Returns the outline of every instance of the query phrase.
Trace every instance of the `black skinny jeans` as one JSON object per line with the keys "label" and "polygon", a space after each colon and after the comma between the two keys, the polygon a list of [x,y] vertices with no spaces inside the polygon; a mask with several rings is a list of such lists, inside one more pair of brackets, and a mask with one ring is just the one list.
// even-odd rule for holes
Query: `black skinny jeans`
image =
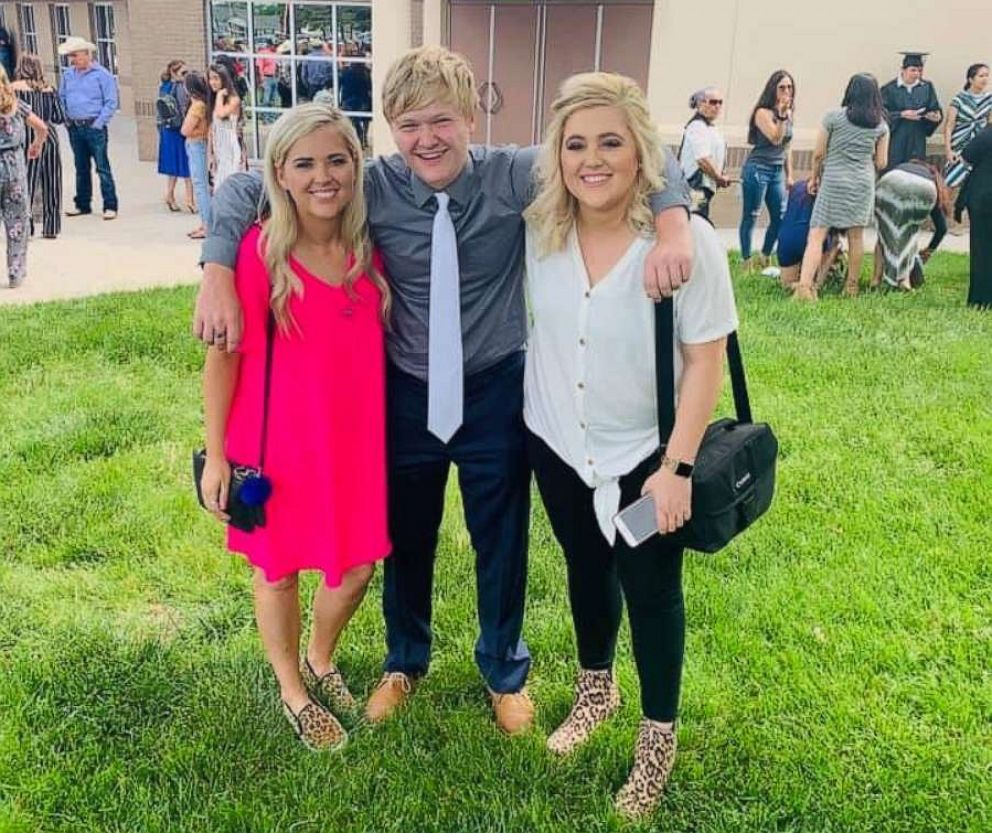
{"label": "black skinny jeans", "polygon": [[[640,683],[642,711],[647,718],[667,723],[677,717],[685,642],[685,616],[681,577],[683,551],[658,535],[632,550],[618,534],[612,548],[599,529],[593,506],[593,490],[537,436],[528,431],[528,452],[545,508],[566,560],[569,596],[581,668],[589,670],[612,669],[624,598],[628,608],[634,655]],[[653,468],[650,458],[620,479],[622,507],[638,498],[645,478]]]}

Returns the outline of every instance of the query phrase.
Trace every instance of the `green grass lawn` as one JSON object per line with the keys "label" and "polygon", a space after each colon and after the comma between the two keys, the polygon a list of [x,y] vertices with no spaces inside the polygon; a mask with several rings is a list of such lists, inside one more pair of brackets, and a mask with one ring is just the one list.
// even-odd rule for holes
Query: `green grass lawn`
{"label": "green grass lawn", "polygon": [[[271,831],[590,831],[619,829],[610,804],[629,767],[638,714],[636,680],[624,634],[618,672],[625,699],[621,714],[572,759],[559,763],[543,751],[543,739],[568,711],[575,661],[562,561],[538,501],[534,509],[526,634],[535,659],[530,688],[538,707],[538,731],[509,740],[496,731],[471,656],[476,629],[471,552],[456,490],[450,493],[437,576],[435,662],[407,712],[383,728],[360,730],[340,754],[314,755],[297,744],[277,707],[276,690],[255,634],[248,569],[222,547],[222,530],[194,505],[188,453],[200,441],[199,346],[187,335],[193,292],[187,288],[0,310],[0,831],[158,832]],[[770,514],[720,556],[689,556],[686,573],[688,638],[678,764],[661,811],[648,829],[671,831],[989,831],[992,812],[992,316],[964,308],[967,259],[948,254],[933,259],[926,289],[914,295],[872,294],[851,302],[830,296],[812,307],[787,302],[772,281],[759,277],[735,279],[755,415],[772,423],[781,441],[778,496]],[[343,643],[339,661],[356,692],[366,692],[378,678],[383,642],[379,578]]]}

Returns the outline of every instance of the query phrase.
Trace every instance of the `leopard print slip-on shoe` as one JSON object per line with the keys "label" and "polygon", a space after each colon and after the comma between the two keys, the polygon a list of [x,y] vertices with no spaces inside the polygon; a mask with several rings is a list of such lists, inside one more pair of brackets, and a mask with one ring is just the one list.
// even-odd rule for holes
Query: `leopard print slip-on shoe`
{"label": "leopard print slip-on shoe", "polygon": [[555,754],[564,755],[569,753],[586,741],[595,729],[610,717],[620,707],[620,690],[613,680],[610,670],[592,670],[580,669],[575,689],[575,699],[571,710],[565,721],[547,738],[547,748]]}
{"label": "leopard print slip-on shoe", "polygon": [[335,665],[331,664],[331,670],[322,676],[317,675],[308,659],[304,658],[300,668],[301,677],[308,691],[335,713],[351,714],[357,710],[358,704],[348,688],[340,671]]}
{"label": "leopard print slip-on shoe", "polygon": [[347,733],[341,724],[326,708],[312,700],[295,714],[285,701],[281,701],[285,715],[292,725],[297,736],[301,742],[313,751],[329,751],[341,748],[347,741]]}
{"label": "leopard print slip-on shoe", "polygon": [[634,764],[627,781],[617,794],[615,802],[617,813],[631,821],[647,818],[655,811],[661,800],[665,787],[675,763],[677,742],[674,728],[662,728],[662,724],[642,717],[635,752]]}

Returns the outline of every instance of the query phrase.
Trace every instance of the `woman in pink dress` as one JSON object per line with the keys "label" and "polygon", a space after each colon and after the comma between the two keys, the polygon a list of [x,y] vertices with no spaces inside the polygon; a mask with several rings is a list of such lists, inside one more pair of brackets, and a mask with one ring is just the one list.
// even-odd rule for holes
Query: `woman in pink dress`
{"label": "woman in pink dress", "polygon": [[[376,563],[390,552],[386,515],[385,405],[383,324],[388,314],[389,295],[379,257],[372,251],[365,229],[366,211],[361,179],[362,150],[349,119],[328,105],[307,104],[285,113],[273,127],[266,150],[265,181],[272,214],[264,226],[251,228],[241,243],[236,266],[236,285],[244,316],[244,340],[235,354],[211,346],[205,363],[204,386],[207,459],[201,483],[206,506],[224,521],[232,462],[258,466],[261,449],[268,318],[274,319],[264,470],[272,491],[265,505],[266,524],[249,533],[228,527],[228,546],[253,565],[256,619],[264,647],[278,681],[284,709],[301,740],[316,750],[340,746],[348,736],[332,712],[353,710],[354,701],[332,658],[341,633],[362,600]],[[305,655],[299,660],[301,621],[297,573],[316,569],[325,575],[313,598],[313,628]]]}

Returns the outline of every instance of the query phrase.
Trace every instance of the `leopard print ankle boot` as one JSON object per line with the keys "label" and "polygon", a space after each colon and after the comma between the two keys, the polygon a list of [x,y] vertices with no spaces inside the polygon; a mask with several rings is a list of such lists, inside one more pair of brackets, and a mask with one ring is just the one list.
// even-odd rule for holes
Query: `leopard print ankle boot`
{"label": "leopard print ankle boot", "polygon": [[609,670],[593,671],[580,669],[575,691],[575,698],[573,706],[567,718],[552,734],[547,741],[547,746],[550,751],[561,755],[568,754],[585,741],[597,726],[604,722],[616,711],[620,704],[620,693]]}
{"label": "leopard print ankle boot", "polygon": [[615,804],[618,813],[630,820],[644,819],[652,814],[660,802],[664,789],[675,763],[677,743],[674,727],[667,729],[657,722],[642,717],[635,752],[634,764],[627,781],[617,794]]}

